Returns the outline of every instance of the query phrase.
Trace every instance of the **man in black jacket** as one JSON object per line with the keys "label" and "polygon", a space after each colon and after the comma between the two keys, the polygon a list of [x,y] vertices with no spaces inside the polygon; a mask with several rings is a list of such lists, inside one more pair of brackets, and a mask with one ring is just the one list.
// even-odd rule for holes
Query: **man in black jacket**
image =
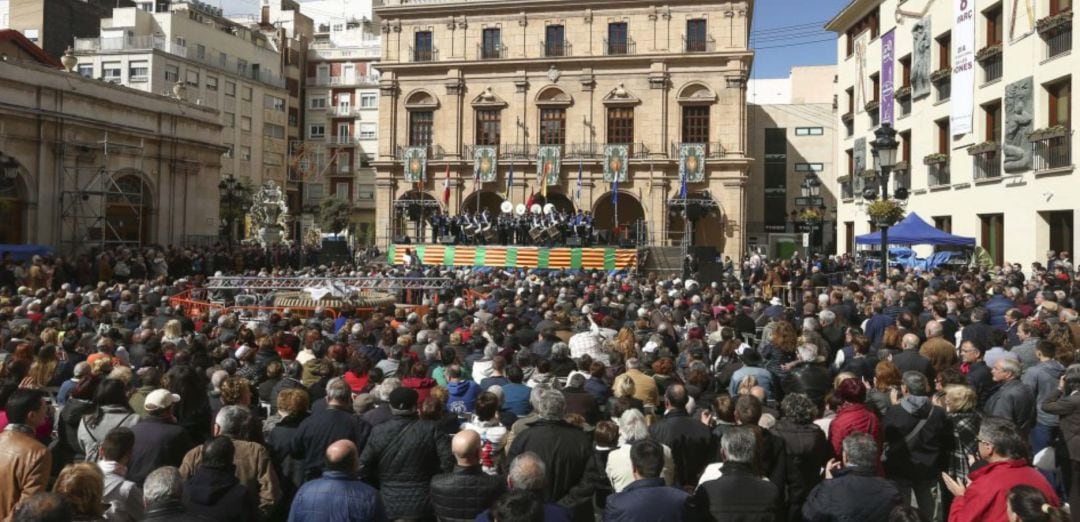
{"label": "man in black jacket", "polygon": [[958,368],[961,373],[965,374],[969,384],[974,390],[978,398],[978,409],[981,410],[994,390],[995,384],[989,368],[983,358],[983,352],[972,340],[966,340],[961,343],[959,352],[961,361]]}
{"label": "man in black jacket", "polygon": [[827,521],[855,521],[888,520],[890,512],[902,501],[897,489],[890,481],[877,476],[878,456],[878,446],[871,435],[863,433],[854,433],[843,439],[842,462],[831,460],[826,467],[825,480],[812,490],[802,509],[803,519],[810,522]]}
{"label": "man in black jacket", "polygon": [[200,465],[184,486],[183,502],[189,512],[201,516],[218,520],[253,521],[258,520],[259,509],[247,489],[237,478],[234,473],[234,460],[235,450],[232,440],[227,436],[219,436],[204,445]]}
{"label": "man in black jacket", "polygon": [[818,347],[812,344],[802,344],[797,349],[798,363],[784,378],[782,382],[782,390],[785,395],[793,393],[801,393],[809,397],[818,408],[823,411],[824,396],[832,389],[832,380],[830,372],[825,363],[818,360]]}
{"label": "man in black jacket", "polygon": [[541,390],[536,406],[539,419],[530,423],[528,428],[514,438],[507,455],[508,460],[513,461],[515,457],[527,452],[535,453],[546,465],[545,502],[556,502],[572,509],[591,512],[591,495],[584,498],[571,497],[568,492],[583,479],[586,466],[592,454],[592,439],[584,431],[564,421],[566,404],[562,393],[556,390]]}
{"label": "man in black jacket", "polygon": [[441,522],[471,522],[481,513],[490,507],[505,490],[506,483],[501,476],[484,474],[480,463],[481,451],[481,441],[478,434],[471,430],[462,430],[453,437],[452,450],[457,464],[452,472],[436,475],[431,482],[431,499],[435,514]]}
{"label": "man in black jacket", "polygon": [[920,342],[918,336],[912,333],[908,333],[903,336],[901,341],[902,349],[901,353],[895,355],[891,358],[893,363],[901,373],[905,373],[909,371],[917,371],[927,378],[928,381],[933,381],[935,375],[935,371],[931,360],[920,353]]}
{"label": "man in black jacket", "polygon": [[140,486],[151,472],[163,466],[179,466],[187,452],[195,446],[185,429],[176,423],[173,413],[175,404],[182,398],[161,388],[148,393],[144,405],[147,413],[131,428],[136,438],[126,477]]}
{"label": "man in black jacket", "polygon": [[755,470],[757,447],[757,437],[750,426],[738,426],[725,431],[721,442],[723,463],[721,477],[702,483],[693,498],[694,507],[700,520],[737,520],[749,522],[778,520],[781,500],[777,485],[760,476]]}
{"label": "man in black jacket", "polygon": [[654,440],[671,448],[676,474],[676,485],[686,488],[691,488],[695,486],[700,475],[708,463],[707,457],[716,454],[712,434],[708,427],[697,419],[690,416],[686,409],[688,402],[688,396],[684,385],[676,383],[668,386],[665,392],[665,416],[650,428],[650,434]]}
{"label": "man in black jacket", "polygon": [[886,446],[884,466],[887,478],[895,483],[905,503],[910,503],[910,498],[913,494],[924,519],[932,521],[937,510],[932,489],[938,481],[941,471],[938,463],[951,435],[944,410],[930,402],[931,385],[923,374],[913,371],[903,373],[902,391],[903,395],[899,402],[888,407],[882,420],[882,427]]}
{"label": "man in black jacket", "polygon": [[449,441],[435,421],[419,419],[416,410],[418,393],[410,388],[400,387],[390,393],[389,402],[394,418],[375,427],[361,455],[361,479],[379,489],[388,519],[429,519],[432,515],[429,492],[432,479],[435,475],[452,471],[454,463]]}
{"label": "man in black jacket", "polygon": [[325,452],[328,446],[338,440],[344,439],[352,441],[361,451],[365,448],[371,429],[369,424],[354,414],[352,408],[351,390],[347,382],[340,378],[334,378],[326,386],[327,408],[311,415],[300,423],[292,439],[290,453],[292,458],[303,461],[307,480],[321,477]]}

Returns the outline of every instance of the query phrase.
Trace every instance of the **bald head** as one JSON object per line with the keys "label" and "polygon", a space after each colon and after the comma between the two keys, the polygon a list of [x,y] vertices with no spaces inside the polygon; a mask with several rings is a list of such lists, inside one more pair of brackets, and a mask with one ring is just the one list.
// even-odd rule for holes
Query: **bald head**
{"label": "bald head", "polygon": [[452,440],[452,451],[459,465],[463,467],[467,467],[479,464],[481,445],[481,440],[478,433],[472,430],[466,429],[455,434]]}
{"label": "bald head", "polygon": [[933,320],[935,321],[929,321],[926,326],[925,331],[927,338],[937,337],[943,335],[943,327],[939,321]]}
{"label": "bald head", "polygon": [[902,338],[902,349],[906,350],[917,349],[920,344],[920,340],[917,335],[912,333],[907,333]]}
{"label": "bald head", "polygon": [[355,444],[349,440],[343,439],[330,444],[327,448],[325,456],[326,458],[326,464],[325,469],[329,471],[337,471],[349,473],[355,473],[357,466],[358,449]]}

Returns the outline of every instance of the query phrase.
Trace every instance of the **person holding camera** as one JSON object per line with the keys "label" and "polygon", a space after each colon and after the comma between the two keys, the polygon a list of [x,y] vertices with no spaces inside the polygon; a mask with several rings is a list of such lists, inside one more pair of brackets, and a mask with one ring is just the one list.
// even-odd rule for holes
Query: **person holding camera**
{"label": "person holding camera", "polygon": [[[1059,416],[1061,435],[1067,444],[1071,476],[1069,494],[1069,499],[1080,499],[1080,367],[1070,367],[1059,380],[1058,389],[1050,394],[1042,404],[1040,409],[1046,414]],[[1072,521],[1080,521],[1080,509],[1073,509]]]}

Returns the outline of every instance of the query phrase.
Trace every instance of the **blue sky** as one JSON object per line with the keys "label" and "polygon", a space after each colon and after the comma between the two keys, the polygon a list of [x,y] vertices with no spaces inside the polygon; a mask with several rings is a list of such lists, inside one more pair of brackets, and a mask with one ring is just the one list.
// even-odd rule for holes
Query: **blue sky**
{"label": "blue sky", "polygon": [[754,78],[778,78],[787,77],[792,66],[805,65],[835,64],[835,34],[823,30],[823,25],[845,6],[850,0],[755,0],[754,5],[754,18],[751,33],[751,46],[757,51],[752,74]]}

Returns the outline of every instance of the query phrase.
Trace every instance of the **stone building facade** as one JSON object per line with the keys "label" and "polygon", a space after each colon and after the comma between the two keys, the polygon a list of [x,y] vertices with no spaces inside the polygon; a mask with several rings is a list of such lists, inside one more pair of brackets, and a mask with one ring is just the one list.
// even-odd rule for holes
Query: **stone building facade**
{"label": "stone building facade", "polygon": [[195,237],[216,237],[219,231],[217,185],[220,177],[223,148],[217,110],[82,77],[75,73],[30,64],[0,61],[0,159],[0,212],[5,222],[0,228],[0,244],[46,244],[67,252],[81,252],[92,247],[183,244]]}
{"label": "stone building facade", "polygon": [[[974,238],[996,264],[1044,262],[1047,250],[1073,251],[1079,238],[1074,215],[1080,204],[1075,167],[1078,143],[1070,124],[1077,110],[1071,102],[1071,78],[1080,64],[1073,50],[1072,3],[1064,0],[989,0],[962,4],[973,8],[969,13],[954,13],[954,2],[913,3],[895,0],[852,0],[825,27],[837,34],[837,81],[834,88],[838,101],[836,162],[839,168],[838,253],[855,251],[855,236],[873,231],[862,194],[867,187],[879,188],[868,175],[875,171],[870,146],[881,120],[880,107],[887,103],[882,64],[892,64],[894,128],[898,131],[898,164],[891,178],[911,191],[906,208],[946,232]],[[882,60],[883,41],[893,41],[893,61]],[[959,72],[972,71],[972,84],[960,85]],[[970,26],[957,27],[957,19]]]}
{"label": "stone building facade", "polygon": [[[416,241],[418,231],[401,202],[419,202],[424,210],[437,207],[451,214],[485,208],[496,212],[504,200],[517,205],[544,191],[537,174],[537,152],[542,144],[559,148],[562,166],[547,189],[547,201],[563,209],[592,211],[601,234],[635,238],[654,245],[681,244],[687,233],[676,202],[682,189],[679,154],[683,143],[703,144],[704,177],[687,184],[687,198],[710,202],[710,209],[693,227],[694,244],[715,246],[731,256],[741,255],[744,244],[747,178],[751,161],[747,153],[745,85],[753,60],[746,42],[753,12],[751,1],[676,0],[663,4],[633,0],[607,2],[518,0],[499,2],[377,0],[373,9],[382,29],[378,155],[376,162],[377,237],[383,245],[404,234]],[[628,146],[627,178],[615,187],[604,175],[606,143]],[[474,179],[474,154],[478,146],[496,146],[498,167],[491,181]],[[426,178],[420,184],[406,180],[403,156],[412,146],[426,149]],[[444,185],[449,184],[449,202],[444,202]],[[616,213],[612,189],[619,191]]]}

